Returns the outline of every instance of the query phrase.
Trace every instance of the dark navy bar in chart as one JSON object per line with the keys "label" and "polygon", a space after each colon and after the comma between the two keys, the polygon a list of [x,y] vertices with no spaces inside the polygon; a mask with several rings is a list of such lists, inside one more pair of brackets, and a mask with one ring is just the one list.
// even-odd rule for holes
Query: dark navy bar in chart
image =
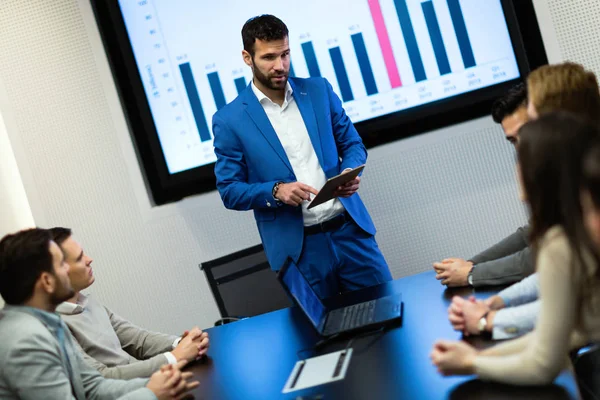
{"label": "dark navy bar in chart", "polygon": [[316,55],[313,44],[310,40],[309,42],[302,43],[302,48],[307,65],[310,77],[321,77],[321,74]]}
{"label": "dark navy bar in chart", "polygon": [[247,87],[247,83],[246,82],[245,77],[239,77],[234,80],[235,85],[238,93],[239,94]]}
{"label": "dark navy bar in chart", "polygon": [[455,32],[458,42],[461,54],[465,68],[469,68],[475,66],[476,64],[473,51],[468,34],[464,18],[459,0],[447,0],[448,5]]}
{"label": "dark navy bar in chart", "polygon": [[218,110],[226,105],[226,101],[218,73],[217,71],[210,73],[207,75],[215,103]]}
{"label": "dark navy bar in chart", "polygon": [[211,140],[211,136],[201,102],[194,78],[192,73],[190,63],[179,64],[179,67],[190,104],[199,134],[201,141],[203,142]]}
{"label": "dark navy bar in chart", "polygon": [[343,101],[346,102],[354,100],[354,96],[351,88],[350,83],[345,65],[343,59],[340,48],[339,47],[329,48],[329,51],[334,68],[334,70],[338,83]]}
{"label": "dark navy bar in chart", "polygon": [[432,1],[426,1],[421,4],[432,45],[440,74],[443,75],[450,73],[451,69],[442,36],[439,24]]}
{"label": "dark navy bar in chart", "polygon": [[351,37],[361,73],[363,81],[365,85],[367,95],[377,94],[378,90],[371,65],[367,51],[362,33],[358,33],[351,35]]}
{"label": "dark navy bar in chart", "polygon": [[408,53],[415,80],[417,82],[423,81],[427,79],[421,55],[418,46],[413,26],[406,2],[406,0],[394,0],[394,2],[402,32]]}

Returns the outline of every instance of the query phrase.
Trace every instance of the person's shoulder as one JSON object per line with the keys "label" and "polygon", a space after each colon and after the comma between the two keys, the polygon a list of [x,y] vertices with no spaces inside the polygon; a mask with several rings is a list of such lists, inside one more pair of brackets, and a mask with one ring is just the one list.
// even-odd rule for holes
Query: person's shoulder
{"label": "person's shoulder", "polygon": [[235,117],[236,114],[240,112],[244,109],[243,105],[248,101],[248,97],[253,94],[246,91],[251,90],[249,87],[243,91],[233,100],[224,106],[216,112],[213,116],[213,121],[216,119],[227,120]]}
{"label": "person's shoulder", "polygon": [[326,78],[320,77],[316,77],[302,78],[294,77],[289,79],[297,88],[301,88],[310,90],[311,89],[318,89],[322,90],[327,87],[327,82]]}
{"label": "person's shoulder", "polygon": [[27,313],[3,309],[0,313],[0,348],[5,349],[13,349],[20,343],[24,341],[37,341],[41,342],[46,341],[52,338],[52,334],[41,321],[32,315]]}
{"label": "person's shoulder", "polygon": [[569,242],[563,228],[559,225],[555,225],[547,230],[543,236],[540,243],[540,251],[550,249],[555,251],[559,249],[567,250],[569,247]]}
{"label": "person's shoulder", "polygon": [[572,249],[571,244],[564,230],[561,226],[555,225],[546,231],[539,243],[538,262],[538,270],[542,271],[549,268],[555,271],[562,270],[569,274],[572,273],[571,263],[574,255]]}
{"label": "person's shoulder", "polygon": [[44,327],[44,324],[36,317],[26,312],[21,312],[16,310],[4,308],[5,309],[0,310],[0,333],[3,333],[8,330],[15,332],[21,332],[38,329],[40,327]]}

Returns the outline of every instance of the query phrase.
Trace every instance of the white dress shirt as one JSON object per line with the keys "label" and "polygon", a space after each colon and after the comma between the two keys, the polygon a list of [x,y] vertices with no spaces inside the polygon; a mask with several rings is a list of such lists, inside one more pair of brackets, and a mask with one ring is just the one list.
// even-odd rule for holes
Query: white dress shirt
{"label": "white dress shirt", "polygon": [[[284,103],[280,106],[272,101],[252,83],[251,87],[262,106],[283,147],[291,165],[297,181],[311,186],[317,190],[321,189],[327,180],[326,176],[319,162],[303,119],[293,96],[293,91],[288,81],[286,88]],[[304,222],[304,226],[308,226],[323,222],[332,218],[345,210],[339,199],[333,199],[309,210],[307,208],[309,201],[302,201],[302,210]]]}

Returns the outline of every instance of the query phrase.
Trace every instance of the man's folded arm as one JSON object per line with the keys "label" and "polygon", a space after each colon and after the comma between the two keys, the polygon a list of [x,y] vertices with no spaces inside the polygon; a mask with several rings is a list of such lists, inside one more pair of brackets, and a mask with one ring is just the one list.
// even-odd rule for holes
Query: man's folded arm
{"label": "man's folded arm", "polygon": [[501,309],[495,315],[493,325],[492,336],[494,340],[509,339],[523,335],[533,330],[541,308],[540,301],[536,301],[518,306]]}
{"label": "man's folded arm", "polygon": [[529,230],[529,226],[520,227],[520,228],[515,232],[503,239],[499,242],[470,259],[475,264],[479,264],[490,261],[499,259],[515,253],[522,250],[528,246],[529,242],[528,238]]}
{"label": "man's folded arm", "polygon": [[121,344],[121,347],[129,354],[139,360],[145,360],[173,350],[173,346],[177,336],[154,332],[141,328],[113,312],[109,309],[105,307],[112,326]]}
{"label": "man's folded arm", "polygon": [[137,362],[124,365],[108,366],[96,359],[92,357],[81,349],[78,343],[76,344],[85,363],[99,372],[104,378],[111,379],[120,379],[127,380],[137,378],[144,378],[150,376],[162,366],[168,363],[167,359],[162,353],[147,360],[141,360]]}
{"label": "man's folded arm", "polygon": [[534,272],[534,264],[530,248],[526,247],[517,252],[498,259],[481,263],[475,263],[472,273],[472,283],[474,287],[479,287],[483,286],[508,284],[520,281]]}

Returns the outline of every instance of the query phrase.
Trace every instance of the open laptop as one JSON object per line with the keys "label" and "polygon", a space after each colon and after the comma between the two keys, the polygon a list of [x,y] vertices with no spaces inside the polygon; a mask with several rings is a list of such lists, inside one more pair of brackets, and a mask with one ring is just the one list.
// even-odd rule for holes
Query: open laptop
{"label": "open laptop", "polygon": [[387,322],[398,319],[402,317],[402,303],[400,294],[393,295],[332,310],[327,309],[293,261],[288,260],[278,273],[278,278],[285,289],[304,312],[319,334],[326,337],[345,332],[383,325]]}

